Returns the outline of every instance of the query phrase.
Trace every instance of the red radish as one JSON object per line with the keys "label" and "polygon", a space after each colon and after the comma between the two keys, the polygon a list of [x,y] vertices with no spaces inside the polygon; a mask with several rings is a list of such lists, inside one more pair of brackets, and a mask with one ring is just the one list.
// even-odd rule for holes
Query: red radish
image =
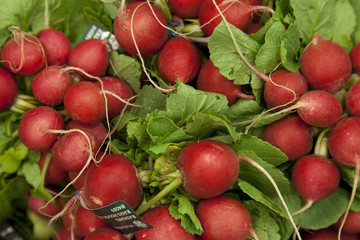
{"label": "red radish", "polygon": [[346,92],[345,103],[346,109],[349,114],[355,116],[360,117],[360,82],[358,82],[351,86],[347,93]]}
{"label": "red radish", "polygon": [[329,152],[333,159],[343,166],[348,167],[355,168],[354,180],[353,184],[353,188],[348,205],[346,210],[340,227],[339,228],[339,236],[346,221],[351,206],[354,199],[356,190],[357,188],[360,170],[360,147],[359,149],[360,141],[360,118],[352,116],[344,118],[337,123],[330,131],[328,137],[328,146]]}
{"label": "red radish", "polygon": [[96,83],[88,81],[81,81],[71,85],[65,93],[64,100],[64,105],[66,110],[71,118],[75,121],[84,124],[96,124],[100,122],[105,119],[105,100],[104,96],[101,92],[101,89]]}
{"label": "red radish", "polygon": [[328,127],[333,125],[339,121],[342,115],[343,111],[342,105],[337,98],[333,95],[325,91],[321,90],[314,90],[305,93],[302,95],[295,106],[297,106],[297,112],[301,119],[310,125],[318,127]]}
{"label": "red radish", "polygon": [[137,170],[133,162],[128,158],[119,154],[107,154],[99,164],[92,164],[89,169],[85,181],[84,192],[83,197],[88,207],[92,209],[95,208],[103,207],[119,200],[125,201],[131,208],[135,209],[141,202],[143,195],[143,191],[141,183],[137,175]]}
{"label": "red radish", "polygon": [[37,73],[45,67],[47,63],[47,53],[45,47],[37,37],[27,34],[23,33],[21,29],[15,29],[13,32],[14,38],[6,41],[2,47],[0,55],[3,66],[10,71],[15,74],[22,75],[31,75]]}
{"label": "red radish", "polygon": [[[41,156],[40,161],[37,163],[42,170],[46,161],[49,161],[48,164],[45,177],[45,181],[50,184],[54,185],[59,184],[65,182],[68,178],[68,172],[66,171],[62,168],[53,160],[52,155],[50,152],[43,152]],[[49,158],[48,160],[46,159]]]}
{"label": "red radish", "polygon": [[32,82],[32,89],[34,97],[40,102],[46,105],[55,106],[59,105],[63,103],[63,99],[66,91],[72,84],[72,80],[71,75],[60,66],[56,65],[52,65],[37,73]]}
{"label": "red radish", "polygon": [[181,18],[197,18],[198,16],[201,5],[204,1],[205,0],[168,0],[168,4],[170,9],[178,16]]}
{"label": "red radish", "polygon": [[232,198],[224,196],[218,196],[218,197],[207,199],[202,199],[196,204],[195,209],[196,214],[200,221],[204,231],[200,236],[196,236],[198,240],[216,240],[220,239],[233,240],[245,240],[252,234],[254,234],[251,217],[247,209],[238,201]]}
{"label": "red radish", "polygon": [[128,239],[119,232],[114,229],[110,228],[99,228],[89,234],[85,237],[85,240],[126,240]]}
{"label": "red radish", "polygon": [[153,226],[155,227],[151,229],[142,230],[135,233],[136,240],[160,240],[164,239],[181,240],[195,240],[195,236],[192,235],[185,231],[185,230],[181,225],[181,221],[174,218],[170,215],[169,209],[169,205],[161,205],[151,209],[141,216],[143,220]]}
{"label": "red radish", "polygon": [[[167,21],[165,16],[161,10],[157,7],[155,5],[141,2],[135,2],[127,5],[125,9],[120,9],[117,17],[114,22],[114,34],[120,46],[127,52],[133,55],[139,55],[134,42],[135,41],[141,56],[148,56],[154,54],[159,51],[166,41],[168,34],[168,30],[164,27],[167,27]],[[155,19],[154,12],[157,17]]]}
{"label": "red radish", "polygon": [[[114,77],[109,76],[101,78],[104,90],[110,92],[117,96],[114,96],[108,93],[105,95],[107,96],[108,114],[109,118],[111,119],[120,114],[122,110],[125,106],[126,104],[118,99],[119,98],[123,99],[125,101],[134,96],[134,94],[131,88],[125,81],[115,77]],[[100,81],[96,83],[100,86]],[[128,110],[132,107],[128,106],[127,109]],[[133,102],[135,101],[131,101],[129,102]]]}
{"label": "red radish", "polygon": [[312,154],[303,157],[297,160],[294,165],[292,169],[292,174],[291,176],[294,187],[296,191],[301,197],[307,201],[307,204],[301,209],[294,214],[300,213],[306,210],[312,206],[313,202],[321,200],[326,198],[333,194],[339,185],[340,181],[340,172],[335,163],[326,157],[321,155]]}
{"label": "red radish", "polygon": [[18,84],[16,79],[9,71],[0,68],[0,86],[7,86],[5,87],[1,87],[0,90],[0,112],[2,112],[10,108],[13,104],[18,94]]}
{"label": "red radish", "polygon": [[[85,170],[74,183],[71,184],[78,190],[80,190],[84,187],[85,183],[85,180],[87,171]],[[67,173],[69,174],[68,175],[69,179],[71,182],[77,177],[80,172],[81,171],[71,171]]]}
{"label": "red radish", "polygon": [[78,236],[72,236],[72,234],[70,230],[65,227],[60,227],[62,228],[58,229],[52,240],[81,240],[82,238]]}
{"label": "red radish", "polygon": [[303,121],[312,126],[321,127],[328,127],[333,125],[339,121],[342,115],[343,111],[342,105],[336,97],[330,93],[326,91],[322,90],[313,90],[305,93],[299,98],[296,104],[291,106],[271,115],[271,116],[278,115],[281,113],[290,111],[296,109],[299,116]]}
{"label": "red radish", "polygon": [[360,42],[359,42],[354,45],[349,54],[351,60],[352,66],[352,68],[355,72],[359,73],[360,71]]}
{"label": "red radish", "polygon": [[27,146],[31,150],[42,152],[49,151],[52,147],[56,141],[59,134],[57,133],[51,133],[52,130],[62,130],[64,127],[64,122],[61,116],[57,111],[50,107],[44,106],[40,106],[30,110],[24,114],[19,126],[19,137],[23,144]]}
{"label": "red radish", "polygon": [[230,80],[225,77],[220,73],[218,68],[214,66],[213,62],[209,59],[208,61],[204,63],[197,78],[197,86],[196,84],[197,89],[210,92],[214,92],[222,94],[226,96],[228,101],[229,105],[233,104],[238,98],[248,99],[252,99],[255,97],[242,93],[243,85],[236,85]]}
{"label": "red radish", "polygon": [[94,124],[84,124],[71,120],[65,123],[65,129],[83,129],[87,130],[92,133],[95,137],[99,146],[104,142],[107,137],[107,131],[103,123],[101,122]]}
{"label": "red radish", "polygon": [[312,148],[313,142],[312,132],[311,127],[307,124],[296,114],[291,114],[266,126],[263,135],[263,140],[268,142],[274,146],[278,148],[285,153],[289,160],[295,160],[300,158],[308,154]]}
{"label": "red radish", "polygon": [[48,203],[48,200],[41,199],[36,197],[32,195],[30,195],[27,200],[27,203],[29,207],[29,209],[38,215],[44,218],[49,218],[56,215],[57,214],[61,211],[63,207],[59,197],[54,200],[54,203],[56,204]]}
{"label": "red radish", "polygon": [[76,224],[75,222],[76,230],[76,234],[81,237],[85,237],[89,234],[97,229],[105,227],[109,227],[109,226],[105,221],[89,210],[86,209],[80,205],[75,213],[75,218]]}
{"label": "red radish", "polygon": [[266,103],[269,108],[273,108],[277,107],[276,110],[280,110],[293,105],[296,103],[297,99],[307,92],[308,88],[307,83],[304,77],[298,72],[291,72],[284,69],[280,69],[271,74],[271,75],[267,81],[264,90],[264,99]]}
{"label": "red radish", "polygon": [[[107,44],[106,40],[96,39],[88,39],[82,41],[75,46],[71,51],[69,56],[68,63],[70,66],[82,69],[83,71],[92,76],[96,77],[100,77],[104,75],[106,71],[109,64],[109,58],[106,44]],[[75,70],[75,73],[87,80],[95,80],[95,79],[87,76],[80,71]]]}
{"label": "red radish", "polygon": [[81,129],[83,133],[77,131],[66,133],[60,137],[60,138],[54,145],[52,150],[53,158],[57,164],[67,171],[78,171],[82,170],[87,163],[91,155],[94,156],[97,151],[99,146],[93,134],[85,129]]}
{"label": "red radish", "polygon": [[[356,212],[352,210],[350,210],[347,217],[344,225],[342,230],[343,230],[344,233],[357,234],[359,234],[360,232],[360,212]],[[342,215],[336,223],[331,226],[333,228],[337,230],[339,229],[342,221],[343,221],[344,215]]]}
{"label": "red radish", "polygon": [[239,161],[236,154],[234,152],[229,146],[222,142],[215,140],[198,140],[200,141],[193,142],[187,145],[180,153],[178,157],[178,167],[183,175],[183,187],[187,193],[198,198],[211,198],[220,195],[230,188],[235,182],[238,177],[239,171]]}
{"label": "red radish", "polygon": [[300,69],[306,80],[310,88],[315,89],[328,91],[332,93],[336,92],[344,88],[352,72],[351,60],[346,51],[338,44],[330,40],[326,40],[318,35],[314,35],[312,40],[302,53],[300,59]]}
{"label": "red radish", "polygon": [[[303,231],[303,232],[301,235],[301,236],[303,240],[338,240],[338,237],[336,232],[330,228],[323,228],[325,229],[321,229],[312,231]],[[341,236],[341,240],[359,240],[360,238],[360,237],[358,234],[354,234],[344,233]]]}
{"label": "red radish", "polygon": [[256,23],[251,23],[248,27],[246,31],[246,34],[250,35],[251,34],[258,32],[263,26],[263,25]]}
{"label": "red radish", "polygon": [[349,167],[355,167],[360,166],[360,150],[358,147],[360,143],[360,117],[346,117],[338,122],[334,127],[330,130],[328,138],[328,145],[329,151],[332,157],[339,163],[344,166]]}
{"label": "red radish", "polygon": [[[216,0],[216,3],[221,11],[222,11],[225,18],[229,23],[242,30],[242,31],[246,31],[252,21],[251,13],[255,11],[263,10],[267,10],[273,12],[273,10],[267,7],[263,6],[251,6],[248,2],[244,0],[236,1],[234,0],[230,1],[220,0]],[[221,22],[222,18],[219,14],[218,10],[214,4],[213,0],[205,0],[201,6],[199,12],[199,21],[203,32],[205,36],[210,36],[213,32],[216,26]]]}
{"label": "red radish", "polygon": [[244,85],[237,85],[233,83],[233,81],[228,79],[221,74],[218,68],[214,66],[213,62],[210,59],[202,65],[201,69],[197,78],[196,87],[199,90],[210,92],[214,92],[222,94],[226,96],[228,101],[229,105],[233,104],[238,98],[249,99],[253,99],[253,96],[247,95],[242,92]]}
{"label": "red radish", "polygon": [[182,37],[176,37],[167,41],[160,51],[157,60],[157,64],[159,71],[166,82],[172,85],[176,83],[178,80],[185,83],[189,83],[195,78],[198,73],[200,69],[201,64],[201,60],[200,55],[197,48],[191,41],[186,39]]}
{"label": "red radish", "polygon": [[58,30],[49,28],[48,28],[41,30],[38,36],[39,40],[42,42],[45,47],[47,51],[48,55],[47,61],[49,65],[62,65],[66,64],[71,50],[71,45],[69,40],[66,35],[62,32]]}

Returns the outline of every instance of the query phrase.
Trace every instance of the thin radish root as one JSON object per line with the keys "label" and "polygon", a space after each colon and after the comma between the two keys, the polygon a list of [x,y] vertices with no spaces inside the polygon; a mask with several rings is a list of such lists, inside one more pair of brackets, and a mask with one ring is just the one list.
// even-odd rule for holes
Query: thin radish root
{"label": "thin radish root", "polygon": [[282,203],[283,207],[284,207],[287,214],[291,223],[293,226],[297,236],[298,236],[298,239],[301,240],[301,237],[297,227],[292,216],[282,195],[276,183],[269,173],[260,165],[256,162],[250,158],[244,155],[238,155],[239,160],[242,161],[246,161],[248,162],[259,170],[266,176],[273,186]]}
{"label": "thin radish root", "polygon": [[300,214],[304,212],[311,207],[314,202],[315,201],[308,200],[304,206],[303,207],[292,214],[294,216]]}

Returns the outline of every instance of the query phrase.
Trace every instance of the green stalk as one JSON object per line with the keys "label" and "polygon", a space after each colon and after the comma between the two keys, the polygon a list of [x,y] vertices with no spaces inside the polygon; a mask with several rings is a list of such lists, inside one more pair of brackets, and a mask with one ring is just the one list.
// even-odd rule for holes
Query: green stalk
{"label": "green stalk", "polygon": [[145,212],[152,206],[162,199],[164,197],[170,193],[174,191],[181,185],[183,181],[182,178],[182,174],[179,172],[178,171],[177,177],[168,185],[157,194],[153,197],[146,203],[145,204],[140,206],[135,212],[139,215],[140,215]]}

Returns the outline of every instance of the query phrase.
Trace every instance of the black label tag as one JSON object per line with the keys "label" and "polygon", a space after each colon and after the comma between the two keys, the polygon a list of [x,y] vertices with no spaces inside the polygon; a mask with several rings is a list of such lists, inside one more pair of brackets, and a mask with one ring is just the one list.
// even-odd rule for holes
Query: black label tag
{"label": "black label tag", "polygon": [[140,216],[136,214],[134,210],[124,201],[118,201],[104,207],[96,209],[91,209],[87,208],[86,204],[85,204],[80,197],[80,201],[83,207],[91,211],[105,221],[111,226],[123,234],[127,234],[142,230],[153,228],[153,226],[144,221]]}
{"label": "black label tag", "polygon": [[96,23],[90,23],[87,27],[84,33],[78,42],[80,42],[87,39],[107,39],[111,46],[112,50],[116,50],[120,49],[120,47],[115,37],[115,35],[105,29],[98,24]]}

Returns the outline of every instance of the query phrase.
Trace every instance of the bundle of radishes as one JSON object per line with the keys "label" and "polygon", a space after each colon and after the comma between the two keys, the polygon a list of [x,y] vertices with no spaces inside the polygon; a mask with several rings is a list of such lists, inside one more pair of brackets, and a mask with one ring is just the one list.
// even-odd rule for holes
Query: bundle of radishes
{"label": "bundle of radishes", "polygon": [[[46,28],[36,31],[26,31],[19,26],[5,26],[8,37],[1,46],[0,91],[0,201],[0,223],[9,222],[27,239],[152,239],[202,239],[211,240],[272,239],[360,239],[360,213],[358,187],[360,168],[360,19],[360,3],[355,0],[277,0],[199,0],[195,1],[175,0],[106,2],[89,0],[89,6],[84,4],[85,16],[93,14],[88,28],[81,38],[74,39],[68,30],[59,25],[57,11],[70,3],[44,2]],[[121,48],[115,49],[108,36],[113,36]],[[91,2],[96,5],[100,13],[88,10]]]}

